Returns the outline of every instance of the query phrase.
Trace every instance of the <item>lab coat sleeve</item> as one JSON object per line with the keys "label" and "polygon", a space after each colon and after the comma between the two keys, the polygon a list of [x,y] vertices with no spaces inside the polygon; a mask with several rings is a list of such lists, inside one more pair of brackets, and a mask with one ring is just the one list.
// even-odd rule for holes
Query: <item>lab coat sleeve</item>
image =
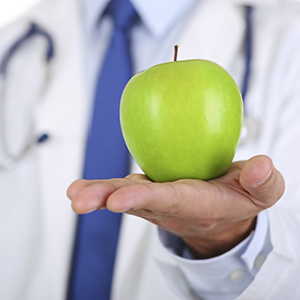
{"label": "lab coat sleeve", "polygon": [[[256,152],[269,155],[272,159],[276,168],[281,172],[285,180],[286,189],[284,194],[277,204],[268,210],[268,214],[270,237],[273,248],[260,270],[251,283],[237,299],[241,300],[260,299],[280,300],[284,299],[295,300],[300,299],[300,289],[299,285],[300,271],[300,236],[299,232],[300,224],[300,183],[299,179],[300,161],[299,156],[300,148],[300,32],[300,18],[295,19],[290,18],[286,23],[285,27],[281,28],[273,42],[269,66],[264,79],[258,88],[266,90],[256,107],[258,107],[261,115],[261,133],[256,144]],[[254,70],[264,63],[262,59],[256,59]],[[265,45],[266,31],[263,37],[257,43]],[[263,58],[261,47],[257,52]]]}
{"label": "lab coat sleeve", "polygon": [[176,261],[178,268],[167,266],[158,261],[159,268],[164,282],[168,289],[176,295],[183,294],[182,289],[179,284],[180,278],[185,281],[193,296],[187,294],[181,296],[181,299],[194,299],[195,295],[199,299],[212,300],[216,299],[221,300],[230,300],[234,299],[244,291],[247,286],[251,283],[254,277],[262,265],[272,248],[269,235],[268,226],[268,221],[266,212],[262,212],[258,216],[256,231],[252,232],[248,237],[234,248],[222,255],[211,259],[195,260],[189,253],[182,240],[162,229],[159,229],[159,235],[161,243],[171,257]]}

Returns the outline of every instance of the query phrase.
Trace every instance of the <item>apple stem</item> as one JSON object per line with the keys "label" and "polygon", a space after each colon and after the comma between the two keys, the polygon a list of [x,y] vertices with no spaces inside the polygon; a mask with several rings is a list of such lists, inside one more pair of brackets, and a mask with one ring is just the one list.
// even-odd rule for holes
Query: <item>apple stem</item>
{"label": "apple stem", "polygon": [[174,61],[177,61],[178,49],[178,45],[175,45],[174,48]]}

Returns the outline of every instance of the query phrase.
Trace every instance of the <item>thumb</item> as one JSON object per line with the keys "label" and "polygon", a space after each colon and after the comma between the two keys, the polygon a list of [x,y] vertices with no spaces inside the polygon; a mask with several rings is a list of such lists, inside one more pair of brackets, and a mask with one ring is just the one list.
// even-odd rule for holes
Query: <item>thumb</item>
{"label": "thumb", "polygon": [[254,199],[256,205],[261,207],[265,209],[275,204],[282,196],[284,192],[285,186],[284,180],[280,172],[275,168],[271,159],[267,156],[263,155],[259,155],[252,158],[247,161],[244,166],[240,174],[240,183],[245,190],[249,192]]}

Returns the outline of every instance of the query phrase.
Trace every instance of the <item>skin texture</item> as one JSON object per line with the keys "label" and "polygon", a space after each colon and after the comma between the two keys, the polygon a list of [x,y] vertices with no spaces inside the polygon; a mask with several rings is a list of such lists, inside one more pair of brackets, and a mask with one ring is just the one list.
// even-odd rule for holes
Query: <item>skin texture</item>
{"label": "skin texture", "polygon": [[129,150],[138,164],[148,177],[157,182],[172,181],[185,178],[206,180],[223,175],[229,167],[233,159],[238,142],[242,125],[243,107],[240,92],[236,84],[226,70],[211,61],[203,60],[186,60],[166,63],[154,66],[134,76],[127,85],[122,96],[120,110],[120,118],[123,135]]}
{"label": "skin texture", "polygon": [[99,209],[107,208],[114,212],[122,212],[143,218],[181,237],[190,248],[195,258],[211,258],[228,251],[244,239],[255,227],[255,222],[257,214],[275,204],[281,197],[284,191],[284,180],[278,169],[277,171],[269,157],[260,155],[249,160],[232,163],[226,174],[218,178],[208,181],[184,179],[173,182],[157,183],[151,181],[145,175],[137,174],[130,175],[123,179],[99,180],[78,180],[71,184],[66,193],[72,202],[72,208],[76,213],[83,214]]}

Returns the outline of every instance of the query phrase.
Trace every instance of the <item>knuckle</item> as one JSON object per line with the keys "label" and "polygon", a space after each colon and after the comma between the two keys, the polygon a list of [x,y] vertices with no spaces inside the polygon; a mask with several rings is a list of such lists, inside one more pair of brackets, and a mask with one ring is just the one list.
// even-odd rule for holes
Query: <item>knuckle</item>
{"label": "knuckle", "polygon": [[171,205],[166,208],[160,212],[161,215],[172,216],[176,216],[180,214],[181,210],[178,205],[174,204],[172,205]]}
{"label": "knuckle", "polygon": [[207,218],[208,219],[203,218],[202,219],[198,219],[192,220],[193,225],[196,225],[198,229],[200,229],[202,231],[211,231],[215,226],[217,222],[213,219]]}
{"label": "knuckle", "polygon": [[186,233],[186,227],[183,223],[178,220],[172,219],[166,219],[162,221],[162,222],[164,226],[163,227],[167,228],[168,231],[172,232],[180,235],[182,233]]}
{"label": "knuckle", "polygon": [[147,180],[147,178],[144,174],[134,173],[132,174],[130,174],[125,177],[125,179],[132,181],[138,181],[136,182],[143,181]]}

